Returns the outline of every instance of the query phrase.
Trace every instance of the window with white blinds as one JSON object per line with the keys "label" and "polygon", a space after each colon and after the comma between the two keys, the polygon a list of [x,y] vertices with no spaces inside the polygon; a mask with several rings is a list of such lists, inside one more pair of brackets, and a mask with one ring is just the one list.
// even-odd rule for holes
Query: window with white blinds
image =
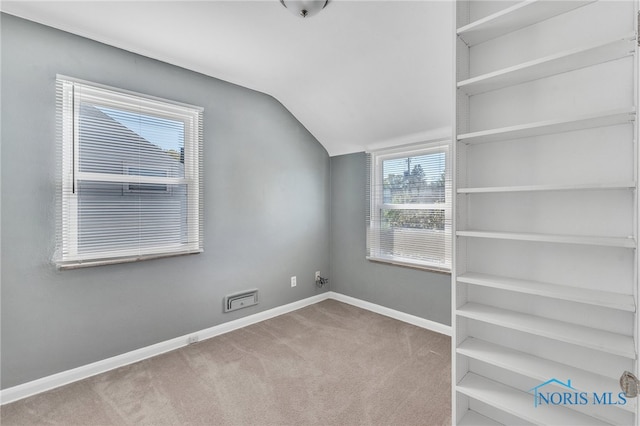
{"label": "window with white blinds", "polygon": [[367,259],[442,271],[451,271],[451,207],[452,189],[450,171],[449,142],[436,142],[409,149],[378,151],[367,155]]}
{"label": "window with white blinds", "polygon": [[67,268],[133,261],[163,256],[197,253],[203,251],[202,202],[202,108],[172,102],[59,76],[57,80],[57,136],[60,177],[58,188],[57,243],[55,261],[60,268]]}

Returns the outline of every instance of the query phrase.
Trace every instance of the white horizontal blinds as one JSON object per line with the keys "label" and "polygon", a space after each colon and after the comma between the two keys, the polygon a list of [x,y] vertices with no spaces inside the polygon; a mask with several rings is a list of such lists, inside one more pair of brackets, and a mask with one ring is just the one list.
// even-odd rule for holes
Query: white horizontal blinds
{"label": "white horizontal blinds", "polygon": [[58,261],[63,264],[119,258],[128,258],[197,252],[202,250],[201,204],[201,110],[76,82],[59,80],[58,85],[62,99],[59,119],[62,120],[63,153],[61,157],[63,166],[62,215]]}
{"label": "white horizontal blinds", "polygon": [[71,227],[68,218],[69,212],[76,209],[76,198],[69,196],[75,191],[74,154],[73,134],[74,135],[73,83],[58,79],[56,83],[56,142],[59,178],[56,184],[56,251],[54,258],[55,262],[60,262],[71,253],[77,253],[75,227]]}
{"label": "white horizontal blinds", "polygon": [[449,144],[431,144],[426,148],[410,151],[374,154],[372,163],[370,213],[368,220],[369,230],[368,253],[371,258],[444,270],[449,270],[451,266],[451,184],[449,162]]}
{"label": "white horizontal blinds", "polygon": [[366,172],[365,211],[365,218],[367,227],[366,242],[366,255],[368,259],[374,255],[377,235],[375,231],[377,229],[373,225],[375,218],[371,212],[375,210],[375,206],[372,206],[372,200],[376,198],[372,193],[373,172],[372,165],[373,157],[371,153],[365,153],[366,169],[365,174]]}

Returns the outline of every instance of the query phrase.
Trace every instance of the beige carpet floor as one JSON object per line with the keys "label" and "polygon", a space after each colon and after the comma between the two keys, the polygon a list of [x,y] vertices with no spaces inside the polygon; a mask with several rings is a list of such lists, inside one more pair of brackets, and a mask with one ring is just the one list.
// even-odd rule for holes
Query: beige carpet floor
{"label": "beige carpet floor", "polygon": [[3,406],[0,411],[0,421],[3,426],[17,425],[302,425],[450,425],[450,337],[433,332],[332,300],[328,300],[299,310],[174,351]]}

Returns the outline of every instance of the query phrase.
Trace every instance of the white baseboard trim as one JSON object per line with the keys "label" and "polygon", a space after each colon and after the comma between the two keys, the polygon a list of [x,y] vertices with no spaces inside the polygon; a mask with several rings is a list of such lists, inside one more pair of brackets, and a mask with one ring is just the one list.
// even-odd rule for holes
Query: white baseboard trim
{"label": "white baseboard trim", "polygon": [[9,403],[99,374],[162,354],[188,345],[191,337],[196,336],[198,341],[205,340],[223,334],[318,303],[328,299],[332,299],[383,315],[446,335],[451,336],[451,327],[418,317],[338,293],[330,291],[324,293],[235,320],[172,339],[89,364],[9,388],[0,391],[0,406]]}
{"label": "white baseboard trim", "polygon": [[449,336],[452,336],[452,328],[449,326],[389,308],[339,293],[331,292],[329,298],[380,314],[386,316],[426,329]]}
{"label": "white baseboard trim", "polygon": [[329,294],[326,292],[321,294],[231,321],[202,330],[155,344],[79,367],[51,375],[9,388],[0,391],[0,406],[9,403],[77,381],[162,354],[188,345],[190,337],[197,336],[198,341],[205,340],[223,334],[320,302],[329,298]]}

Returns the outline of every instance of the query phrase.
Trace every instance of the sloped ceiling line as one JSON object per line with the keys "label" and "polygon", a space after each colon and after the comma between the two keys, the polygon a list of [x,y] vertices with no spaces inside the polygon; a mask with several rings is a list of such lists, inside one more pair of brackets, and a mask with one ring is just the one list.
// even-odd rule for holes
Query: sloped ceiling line
{"label": "sloped ceiling line", "polygon": [[237,1],[1,1],[0,8],[4,12],[189,69],[271,95],[282,103],[318,140],[331,156],[417,141],[413,139],[446,137],[451,124],[453,74],[452,69],[453,9],[450,1],[356,1],[334,0],[319,14],[308,19],[298,19],[280,5],[279,0]]}

